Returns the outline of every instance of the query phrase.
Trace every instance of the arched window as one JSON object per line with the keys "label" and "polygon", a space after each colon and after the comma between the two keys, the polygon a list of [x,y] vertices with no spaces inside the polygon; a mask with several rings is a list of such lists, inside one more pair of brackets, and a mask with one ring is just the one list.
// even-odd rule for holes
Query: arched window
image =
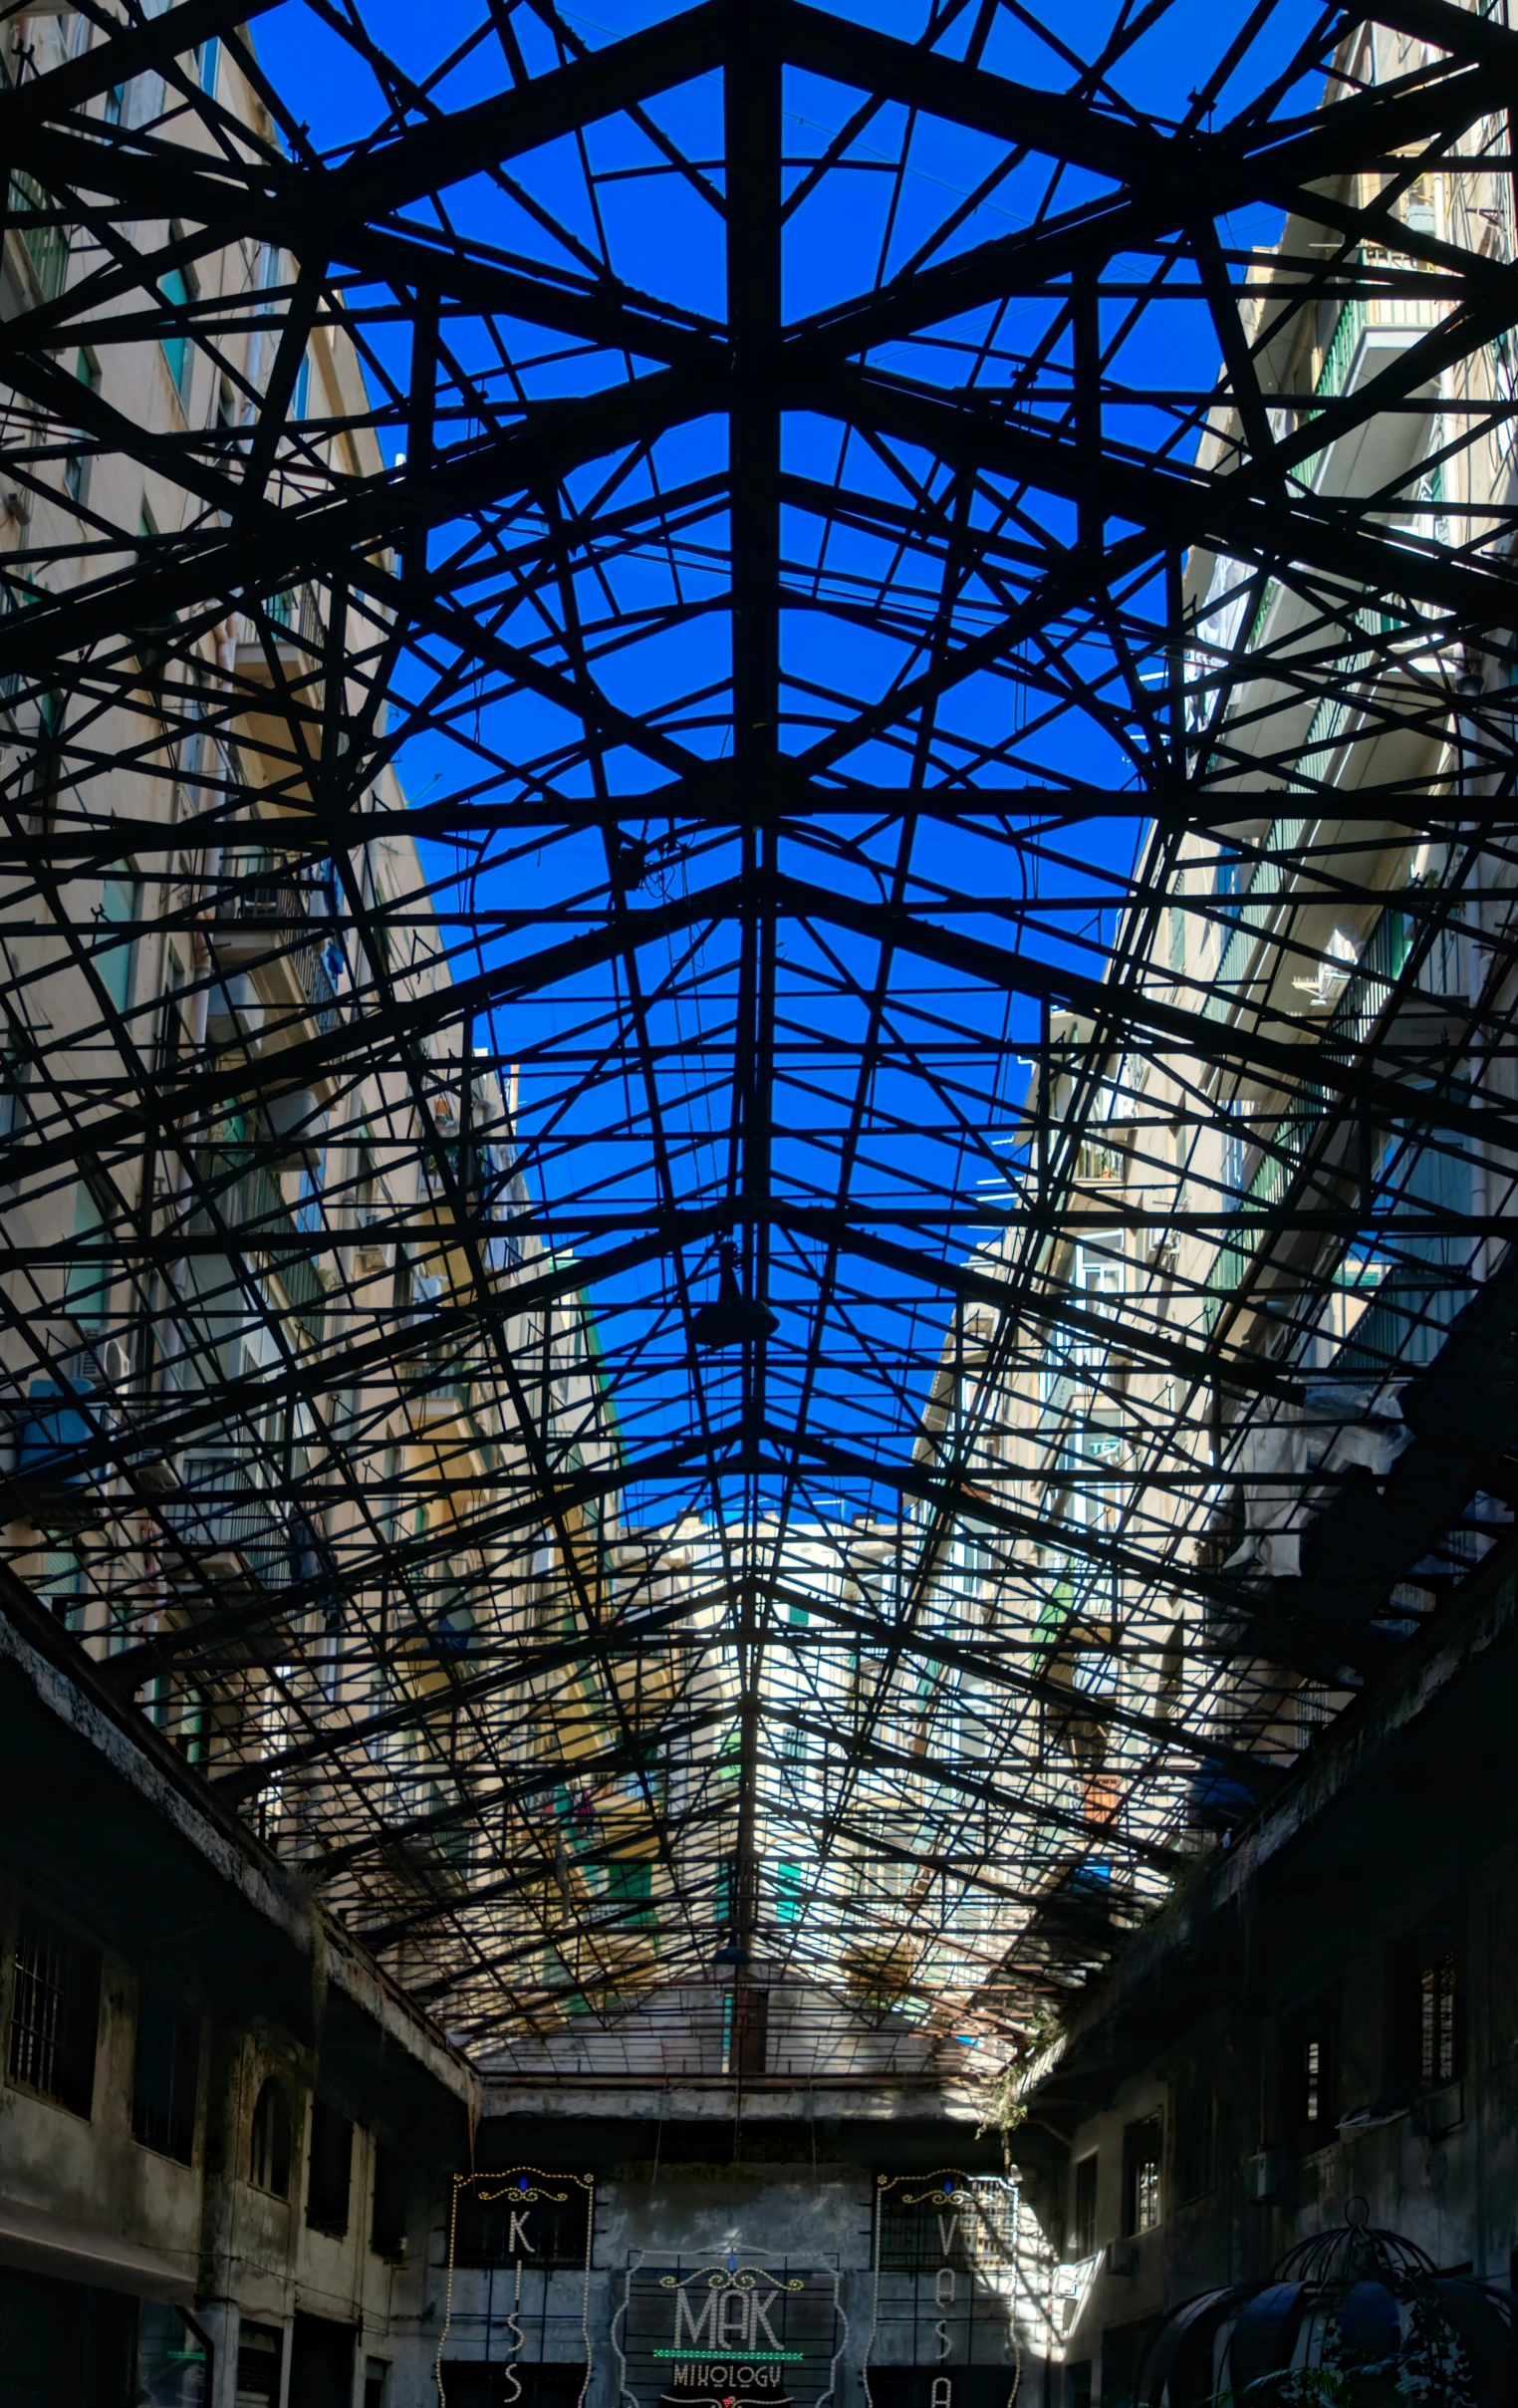
{"label": "arched window", "polygon": [[255,2102],[250,2131],[250,2179],[254,2185],[281,2198],[289,2195],[291,2172],[292,2128],[289,2102],[285,2086],[276,2076],[265,2079]]}

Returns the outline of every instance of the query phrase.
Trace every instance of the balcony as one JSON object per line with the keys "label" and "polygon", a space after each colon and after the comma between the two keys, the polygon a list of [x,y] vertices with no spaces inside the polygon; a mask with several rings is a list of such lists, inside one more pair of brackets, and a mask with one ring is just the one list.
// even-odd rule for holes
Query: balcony
{"label": "balcony", "polygon": [[462,1418],[470,1409],[474,1386],[483,1367],[471,1360],[429,1349],[401,1367],[401,1376],[412,1413],[424,1421],[446,1421]]}
{"label": "balcony", "polygon": [[[1313,394],[1316,400],[1333,402],[1358,391],[1444,321],[1456,304],[1413,293],[1391,291],[1348,299],[1341,308],[1324,351]],[[1422,437],[1420,422],[1412,412],[1385,411],[1374,416],[1305,462],[1302,473],[1320,493],[1375,493],[1407,473]],[[1414,266],[1410,260],[1393,261],[1392,254],[1367,248],[1361,256],[1366,267]],[[1432,395],[1436,383],[1432,376],[1417,392]]]}
{"label": "balcony", "polygon": [[264,847],[228,853],[204,929],[207,944],[227,986],[256,971],[270,999],[308,1015],[319,1033],[329,1033],[338,1022],[338,999],[320,929],[327,915],[327,890],[322,883],[294,869]]}
{"label": "balcony", "polygon": [[269,623],[270,645],[266,646],[263,630],[246,619],[236,647],[235,666],[239,679],[269,686],[306,680],[320,673],[327,626],[314,588],[304,585],[278,593],[263,604]]}
{"label": "balcony", "polygon": [[[198,1163],[198,1177],[213,1198],[238,1249],[248,1255],[264,1255],[268,1275],[278,1280],[292,1313],[312,1343],[319,1343],[324,1333],[328,1284],[309,1250],[309,1235],[285,1202],[277,1177],[264,1163],[247,1161],[252,1149],[242,1142],[203,1150]],[[209,1214],[197,1213],[191,1225],[201,1234],[212,1226]]]}
{"label": "balcony", "polygon": [[[54,302],[62,292],[67,274],[70,245],[69,230],[61,224],[23,223],[17,227],[24,252],[45,303]],[[9,210],[24,217],[39,216],[56,210],[56,205],[35,178],[25,170],[13,169],[9,178]]]}
{"label": "balcony", "polygon": [[[1407,1044],[1414,1049],[1443,1043],[1459,1025],[1458,1004],[1465,986],[1464,935],[1458,926],[1444,926],[1437,933],[1408,989],[1393,1000],[1393,992],[1412,951],[1418,925],[1416,917],[1390,904],[1378,917],[1325,1024],[1320,1042],[1337,1062],[1382,1044]],[[1324,1156],[1318,1136],[1330,1109],[1329,1093],[1306,1075],[1290,1112],[1279,1121],[1238,1201],[1245,1208],[1267,1210],[1283,1201],[1315,1151],[1320,1196],[1339,1167]],[[1203,1305],[1203,1327],[1210,1336],[1224,1300],[1239,1288],[1261,1247],[1264,1233],[1257,1228],[1230,1234],[1218,1248]],[[1301,822],[1278,822],[1270,834],[1270,850],[1289,846],[1288,831]],[[1342,1158],[1350,1142],[1342,1126],[1334,1140]],[[1263,866],[1274,873],[1273,894],[1282,882],[1270,863]],[[1304,1072],[1310,1069],[1311,1050],[1304,1054]]]}
{"label": "balcony", "polygon": [[163,1549],[165,1577],[178,1584],[211,1581],[230,1588],[275,1586],[298,1574],[293,1565],[291,1535],[276,1505],[256,1491],[247,1467],[230,1457],[189,1458],[183,1468],[183,1491],[166,1500],[161,1508],[164,1526],[179,1543]]}
{"label": "balcony", "polygon": [[394,1240],[382,1233],[393,1225],[395,1216],[392,1206],[386,1205],[360,1205],[355,1215],[354,1267],[356,1275],[365,1280],[390,1275],[394,1266]]}

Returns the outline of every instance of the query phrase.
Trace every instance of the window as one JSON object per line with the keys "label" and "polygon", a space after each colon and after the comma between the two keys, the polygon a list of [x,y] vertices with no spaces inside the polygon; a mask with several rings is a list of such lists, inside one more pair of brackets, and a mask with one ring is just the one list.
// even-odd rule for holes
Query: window
{"label": "window", "polygon": [[[81,434],[71,449],[66,462],[65,479],[67,492],[76,505],[82,506],[88,501],[91,457],[89,434]],[[101,377],[98,365],[89,352],[81,348],[76,354],[75,377],[90,395],[98,394],[101,388]]]}
{"label": "window", "polygon": [[103,883],[101,904],[97,919],[97,936],[93,951],[102,983],[117,1011],[125,1013],[129,1007],[136,940],[133,931],[140,916],[140,891],[137,883],[128,873],[108,876]]}
{"label": "window", "polygon": [[376,2142],[370,2246],[376,2255],[393,2261],[403,2258],[406,2248],[407,2188],[405,2159],[394,2147],[382,2141]]}
{"label": "window", "polygon": [[715,1921],[719,1927],[730,1925],[736,1918],[737,1906],[736,1859],[723,1857],[717,1860],[714,1879],[715,1901]]}
{"label": "window", "polygon": [[615,1860],[606,1867],[606,1893],[608,1900],[624,1902],[632,1909],[619,1919],[624,1927],[651,1927],[656,1920],[653,1906],[639,1903],[649,1901],[651,1896],[652,1861],[648,1859],[634,1860]]}
{"label": "window", "polygon": [[456,2268],[491,2269],[527,2264],[545,2270],[584,2270],[590,2241],[591,2194],[578,2180],[565,2185],[563,2193],[542,2190],[525,2212],[520,2192],[490,2176],[462,2181],[456,2194],[453,2257]]}
{"label": "window", "polygon": [[1182,899],[1185,892],[1185,872],[1177,871],[1173,879],[1171,891],[1177,900],[1170,905],[1168,912],[1168,961],[1171,972],[1178,975],[1184,968],[1185,954],[1186,921]]}
{"label": "window", "polygon": [[1449,1923],[1441,1919],[1392,1952],[1388,2026],[1390,2085],[1404,2092],[1441,2087],[1458,2078],[1461,2068],[1462,2032],[1461,1965],[1457,1938]]}
{"label": "window", "polygon": [[19,228],[22,242],[41,290],[43,301],[54,302],[62,292],[68,269],[70,238],[66,225],[37,223],[36,218],[56,208],[55,198],[24,169],[16,168],[10,173],[8,195],[10,208],[24,210],[33,221]]}
{"label": "window", "polygon": [[175,1746],[190,1764],[205,1763],[207,1752],[207,1718],[204,1692],[188,1684],[179,1695],[177,1717],[172,1726],[171,1734]]}
{"label": "window", "polygon": [[186,1021],[184,1009],[184,967],[178,956],[171,951],[167,954],[164,989],[160,1003],[156,1050],[159,1075],[171,1080],[180,1063],[189,1053],[190,1028]]}
{"label": "window", "polygon": [[256,2100],[250,2130],[250,2181],[257,2187],[281,2198],[288,2198],[291,2178],[292,2134],[289,2099],[284,2085],[277,2077],[266,2078]]}
{"label": "window", "polygon": [[[192,802],[201,799],[200,789],[206,766],[207,744],[204,701],[198,690],[190,690],[183,702],[185,730],[178,748],[177,770],[180,786],[188,791]],[[176,810],[181,798],[176,798]]]}
{"label": "window", "polygon": [[1216,895],[1226,900],[1220,916],[1225,925],[1235,924],[1239,917],[1238,898],[1247,893],[1253,877],[1253,864],[1246,863],[1235,846],[1224,844],[1219,849],[1216,868]]}
{"label": "window", "polygon": [[196,54],[197,75],[202,92],[211,97],[215,96],[219,64],[219,39],[211,37],[199,45]]}
{"label": "window", "polygon": [[1455,1954],[1449,1947],[1425,1951],[1418,1972],[1418,2076],[1423,2087],[1453,2081],[1457,2068],[1457,2025],[1458,1990]]}
{"label": "window", "polygon": [[192,2159],[198,2081],[199,2019],[159,1995],[144,1989],[139,1999],[132,2105],[132,2127],[135,2138],[147,2148],[187,2165]]}
{"label": "window", "polygon": [[[182,400],[187,400],[193,365],[193,351],[187,336],[187,316],[177,320],[178,331],[161,339],[161,348],[166,365]],[[187,313],[197,290],[190,268],[171,267],[160,276],[158,288],[161,299],[169,308]],[[180,228],[172,228],[172,239],[179,239]]]}
{"label": "window", "polygon": [[1329,1691],[1321,1685],[1304,1682],[1295,1693],[1294,1701],[1296,1732],[1295,1743],[1299,1752],[1307,1750],[1332,1719]]}
{"label": "window", "polygon": [[1336,2135],[1338,2116],[1337,2073],[1338,1998],[1330,1994],[1293,2015],[1285,2026],[1282,2069],[1282,2139],[1307,2152],[1328,2145]]}
{"label": "window", "polygon": [[1078,1244],[1076,1251],[1076,1287],[1087,1294],[1122,1294],[1124,1286],[1124,1235],[1121,1229],[1103,1233]]}
{"label": "window", "polygon": [[[82,1327],[96,1333],[109,1314],[112,1267],[101,1257],[107,1234],[100,1202],[86,1181],[79,1181],[75,1199],[75,1236],[90,1252],[68,1264],[63,1288],[69,1312]],[[77,1413],[58,1418],[56,1443],[62,1446],[87,1444],[92,1433],[86,1416]],[[33,1383],[32,1393],[56,1392],[56,1383]],[[72,1383],[78,1393],[84,1393],[84,1383]]]}
{"label": "window", "polygon": [[69,1631],[78,1632],[84,1623],[83,1568],[79,1557],[67,1548],[46,1549],[40,1556],[38,1573],[34,1584],[37,1597]]}
{"label": "window", "polygon": [[1223,1116],[1221,1145],[1222,1153],[1221,1181],[1226,1198],[1240,1198],[1246,1194],[1246,1162],[1254,1142],[1252,1124],[1247,1117],[1249,1108],[1244,1099],[1236,1097],[1221,1104]]}
{"label": "window", "polygon": [[1133,2236],[1141,2235],[1157,2227],[1161,2219],[1162,2120],[1157,2114],[1128,2125],[1124,2137],[1124,2233]]}
{"label": "window", "polygon": [[273,2408],[279,2399],[283,2354],[283,2334],[279,2327],[244,2321],[239,2326],[234,2408]]}
{"label": "window", "polygon": [[316,1169],[308,1164],[300,1169],[293,1208],[293,1216],[297,1227],[305,1233],[320,1234],[323,1223],[323,1194],[321,1165],[323,1157],[319,1156]]}
{"label": "window", "polygon": [[100,1959],[98,1950],[77,1941],[45,1916],[24,1908],[15,1941],[8,2060],[8,2078],[88,2119],[92,2111],[99,2015]]}
{"label": "window", "polygon": [[352,2165],[353,2123],[320,2098],[312,2106],[307,2187],[306,2222],[309,2227],[341,2239],[348,2232]]}
{"label": "window", "polygon": [[170,2303],[144,2298],[136,2304],[135,2388],[131,2396],[144,2403],[173,2402],[173,2408],[206,2408],[211,2356],[204,2334],[186,2313]]}
{"label": "window", "polygon": [[797,1924],[801,1919],[804,1883],[800,1866],[792,1862],[781,1861],[777,1867],[776,1896],[776,1921],[781,1924]]}
{"label": "window", "polygon": [[1096,2244],[1098,2155],[1093,2153],[1077,2161],[1074,2171],[1074,2203],[1071,2241],[1072,2255],[1076,2260],[1087,2260],[1095,2254]]}

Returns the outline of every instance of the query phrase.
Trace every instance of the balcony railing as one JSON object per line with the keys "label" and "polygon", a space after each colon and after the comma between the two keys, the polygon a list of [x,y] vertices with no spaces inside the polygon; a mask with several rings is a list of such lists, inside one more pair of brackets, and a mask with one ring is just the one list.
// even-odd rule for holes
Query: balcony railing
{"label": "balcony railing", "polygon": [[[1405,336],[1409,341],[1439,325],[1454,306],[1453,298],[1447,302],[1411,293],[1389,291],[1348,298],[1341,307],[1314,389],[1315,399],[1337,400],[1347,389],[1360,346],[1368,334],[1381,333]],[[1361,253],[1359,265],[1389,265],[1391,254],[1368,249]]]}
{"label": "balcony railing", "polygon": [[188,1458],[182,1472],[182,1493],[166,1499],[160,1509],[166,1530],[171,1531],[191,1563],[175,1550],[165,1550],[165,1569],[171,1578],[190,1576],[191,1568],[237,1568],[267,1586],[290,1577],[291,1536],[276,1505],[256,1491],[247,1468],[231,1457]]}
{"label": "balcony railing", "polygon": [[300,924],[309,917],[312,899],[324,891],[264,847],[251,847],[226,853],[214,905],[215,919],[239,925],[279,926]]}
{"label": "balcony railing", "polygon": [[401,1376],[414,1407],[423,1414],[448,1417],[468,1410],[476,1383],[487,1375],[489,1367],[485,1361],[429,1347],[402,1366]]}
{"label": "balcony railing", "polygon": [[249,1162],[246,1143],[204,1149],[199,1164],[199,1177],[215,1198],[221,1214],[238,1243],[248,1252],[266,1254],[270,1273],[279,1279],[293,1313],[313,1342],[320,1342],[325,1326],[327,1299],[325,1284],[308,1249],[309,1237],[284,1200],[277,1177],[264,1165]]}
{"label": "balcony railing", "polygon": [[[17,229],[45,301],[57,300],[66,279],[70,247],[69,231],[64,225],[21,224]],[[55,209],[55,205],[34,177],[25,170],[13,168],[9,179],[9,211],[40,215]]]}
{"label": "balcony railing", "polygon": [[[10,575],[0,581],[0,626],[10,616],[28,607],[39,598],[39,589],[27,578]],[[21,688],[23,681],[22,673],[17,669],[0,676],[0,701],[10,702]],[[7,567],[14,572],[17,566],[16,555],[11,555]]]}
{"label": "balcony railing", "polygon": [[[1412,951],[1417,923],[1412,916],[1392,905],[1379,915],[1319,1041],[1332,1058],[1348,1060],[1366,1049]],[[1238,1203],[1245,1207],[1266,1211],[1282,1201],[1308,1157],[1314,1137],[1336,1100],[1322,1084],[1309,1078],[1302,1083],[1289,1112],[1279,1121],[1266,1144],[1261,1161]],[[1263,1232],[1253,1228],[1223,1239],[1211,1270],[1203,1311],[1204,1327],[1211,1334],[1226,1296],[1236,1291],[1261,1244]],[[1435,998],[1463,991],[1463,935],[1458,926],[1441,927],[1414,976],[1413,993]],[[1275,850],[1277,830],[1272,830],[1271,845]]]}
{"label": "balcony railing", "polygon": [[292,868],[264,847],[228,853],[210,913],[210,940],[220,966],[281,955],[287,960],[319,1033],[329,1033],[338,1019],[338,996],[324,955],[329,941],[319,934],[327,913],[327,890],[322,883]]}
{"label": "balcony railing", "polygon": [[326,636],[326,625],[316,590],[307,584],[287,589],[269,598],[265,605],[268,617],[277,632],[291,636],[305,650],[318,655],[322,651]]}

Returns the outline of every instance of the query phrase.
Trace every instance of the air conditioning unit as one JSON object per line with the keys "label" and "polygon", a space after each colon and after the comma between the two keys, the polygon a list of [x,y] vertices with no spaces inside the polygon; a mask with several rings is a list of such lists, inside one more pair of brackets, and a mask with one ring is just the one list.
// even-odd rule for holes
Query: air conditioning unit
{"label": "air conditioning unit", "polygon": [[207,1010],[207,1030],[213,1041],[222,1042],[237,1038],[249,1039],[259,1034],[264,1024],[265,1008],[252,975],[244,971],[227,974],[209,990]]}
{"label": "air conditioning unit", "polygon": [[325,1143],[326,1112],[312,1089],[296,1088],[270,1098],[266,1106],[267,1124],[273,1140],[282,1149],[285,1159],[292,1161],[314,1157]]}
{"label": "air conditioning unit", "polygon": [[87,1372],[92,1388],[102,1391],[114,1391],[126,1383],[130,1371],[129,1357],[124,1343],[115,1339],[106,1339],[95,1344],[89,1351],[87,1358]]}
{"label": "air conditioning unit", "polygon": [[1284,2198],[1287,2186],[1288,2162],[1286,2152],[1278,2149],[1266,2149],[1258,2152],[1244,2163],[1245,2197],[1252,2203],[1264,2205],[1278,2202]]}
{"label": "air conditioning unit", "polygon": [[375,1233],[391,1217],[385,1206],[361,1206],[356,1213],[355,1267],[359,1275],[369,1277],[380,1275],[391,1268],[393,1263],[393,1244]]}

